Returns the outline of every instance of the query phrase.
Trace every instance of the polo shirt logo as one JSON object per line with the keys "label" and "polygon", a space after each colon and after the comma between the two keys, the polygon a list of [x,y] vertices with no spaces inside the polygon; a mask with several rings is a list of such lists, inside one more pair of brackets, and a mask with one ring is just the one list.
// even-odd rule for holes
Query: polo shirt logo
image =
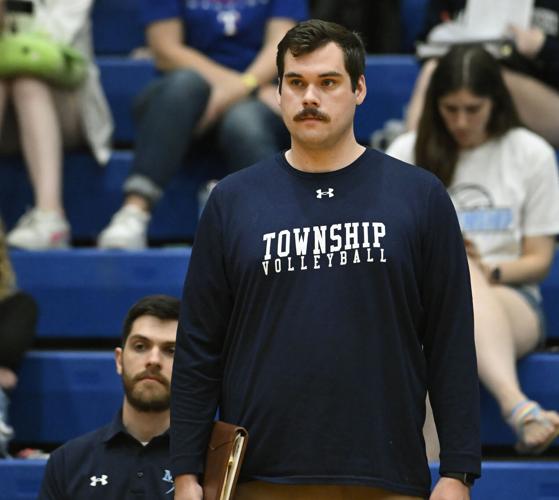
{"label": "polo shirt logo", "polygon": [[334,188],[328,188],[327,190],[323,191],[319,189],[316,190],[317,196],[316,194],[316,198],[321,199],[325,196],[328,196],[328,198],[334,197]]}
{"label": "polo shirt logo", "polygon": [[108,476],[104,474],[100,477],[92,476],[90,478],[90,486],[95,487],[99,484],[103,486],[107,485],[108,483]]}

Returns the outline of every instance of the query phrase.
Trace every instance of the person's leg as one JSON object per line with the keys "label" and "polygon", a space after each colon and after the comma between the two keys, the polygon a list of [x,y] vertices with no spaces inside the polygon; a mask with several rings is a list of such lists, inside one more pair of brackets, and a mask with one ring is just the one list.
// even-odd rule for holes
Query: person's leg
{"label": "person's leg", "polygon": [[234,171],[244,168],[289,146],[289,135],[280,117],[270,109],[267,105],[255,98],[250,98],[233,105],[224,115],[218,125],[218,138],[220,149],[227,159],[229,170]]}
{"label": "person's leg", "polygon": [[[491,286],[475,264],[470,263],[474,314],[475,339],[479,377],[484,385],[497,401],[504,417],[509,417],[514,408],[528,399],[521,389],[517,374],[516,365],[517,359],[529,353],[536,347],[539,337],[539,320],[536,313],[519,293],[505,286]],[[523,426],[522,441],[530,446],[534,446],[545,441],[555,430],[553,426],[546,425],[536,419]],[[542,412],[550,421],[559,425],[559,416],[554,412]]]}
{"label": "person's leg", "polygon": [[525,124],[529,128],[543,137],[555,147],[559,149],[559,128],[558,124],[559,108],[559,92],[532,77],[506,69],[503,69],[503,75],[506,84],[511,94],[521,119]]}
{"label": "person's leg", "polygon": [[17,114],[22,150],[30,175],[35,195],[35,206],[41,210],[56,211],[63,214],[61,189],[62,185],[62,138],[59,121],[50,87],[37,79],[21,77],[13,81],[12,92],[14,106]]}
{"label": "person's leg", "polygon": [[136,146],[132,170],[124,185],[125,198],[122,207],[113,217],[109,225],[99,234],[98,247],[105,248],[139,249],[147,246],[147,230],[152,206],[159,200],[166,185],[179,170],[193,136],[196,126],[206,107],[210,94],[210,86],[197,72],[190,70],[182,70],[170,73],[146,88],[137,98],[134,111],[137,124]]}
{"label": "person's leg", "polygon": [[408,131],[415,130],[417,129],[424,105],[425,95],[433,73],[437,66],[438,62],[436,59],[430,59],[424,63],[416,80],[412,94],[407,108],[405,124]]}
{"label": "person's leg", "polygon": [[30,249],[43,249],[67,246],[69,241],[69,226],[65,217],[62,201],[62,135],[53,96],[49,85],[33,78],[21,77],[11,81],[11,94],[17,118],[21,146],[33,188],[35,201],[35,208],[22,217],[15,228],[7,236],[8,243],[12,246]]}

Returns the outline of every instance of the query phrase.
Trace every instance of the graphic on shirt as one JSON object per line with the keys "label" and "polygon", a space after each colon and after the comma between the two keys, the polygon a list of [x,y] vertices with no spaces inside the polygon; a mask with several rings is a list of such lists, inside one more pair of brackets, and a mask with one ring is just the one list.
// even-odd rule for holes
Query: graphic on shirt
{"label": "graphic on shirt", "polygon": [[95,487],[99,485],[104,486],[108,485],[108,476],[104,474],[100,476],[102,477],[92,476],[90,478],[90,486]]}
{"label": "graphic on shirt", "polygon": [[460,226],[463,232],[471,233],[476,232],[497,232],[510,231],[513,226],[513,213],[511,207],[497,207],[490,192],[486,190],[483,186],[472,184],[459,184],[449,189],[449,193],[455,206]]}
{"label": "graphic on shirt", "polygon": [[170,470],[166,469],[164,469],[164,475],[162,479],[162,481],[169,483],[172,485],[170,489],[165,492],[165,496],[171,493],[175,490],[174,481]]}
{"label": "graphic on shirt", "polygon": [[187,9],[198,10],[215,11],[218,23],[223,26],[223,34],[227,36],[233,36],[237,34],[239,25],[241,18],[241,12],[243,8],[253,8],[258,5],[267,5],[270,0],[186,0],[186,5]]}
{"label": "graphic on shirt", "polygon": [[302,271],[313,270],[365,263],[387,263],[385,251],[382,245],[382,240],[386,235],[386,225],[381,222],[351,222],[335,224],[286,229],[276,232],[265,233],[262,238],[264,245],[264,254],[262,262],[263,271],[266,276],[283,272]]}
{"label": "graphic on shirt", "polygon": [[335,197],[334,196],[334,189],[332,188],[328,188],[327,190],[323,191],[319,189],[316,190],[317,196],[316,194],[316,198],[321,199],[325,196],[326,196],[329,198]]}

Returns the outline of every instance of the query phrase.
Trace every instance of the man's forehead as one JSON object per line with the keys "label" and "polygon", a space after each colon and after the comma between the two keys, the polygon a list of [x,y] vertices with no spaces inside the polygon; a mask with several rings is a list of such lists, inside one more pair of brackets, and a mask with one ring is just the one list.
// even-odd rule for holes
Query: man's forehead
{"label": "man's forehead", "polygon": [[343,51],[338,45],[333,42],[329,43],[316,49],[310,53],[302,54],[296,57],[288,50],[286,53],[284,63],[284,73],[294,72],[299,73],[319,74],[331,72],[337,72],[343,74],[347,73],[345,66]]}
{"label": "man's forehead", "polygon": [[175,340],[178,321],[173,319],[167,320],[162,320],[153,316],[146,315],[138,317],[133,323],[128,339],[140,339],[158,343],[163,342],[174,342]]}

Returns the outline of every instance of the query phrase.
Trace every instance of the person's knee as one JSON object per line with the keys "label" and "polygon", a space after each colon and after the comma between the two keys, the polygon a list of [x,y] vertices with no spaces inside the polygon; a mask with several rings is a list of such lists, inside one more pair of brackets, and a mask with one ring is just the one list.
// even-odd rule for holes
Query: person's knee
{"label": "person's knee", "polygon": [[250,99],[233,105],[223,116],[221,122],[219,135],[221,144],[228,144],[234,141],[249,142],[266,140],[270,134],[270,112],[263,108],[266,106],[255,99]]}
{"label": "person's knee", "polygon": [[36,78],[22,76],[13,79],[10,86],[12,95],[13,95],[14,99],[27,102],[28,100],[40,98],[49,95],[50,97],[50,88],[48,84]]}

